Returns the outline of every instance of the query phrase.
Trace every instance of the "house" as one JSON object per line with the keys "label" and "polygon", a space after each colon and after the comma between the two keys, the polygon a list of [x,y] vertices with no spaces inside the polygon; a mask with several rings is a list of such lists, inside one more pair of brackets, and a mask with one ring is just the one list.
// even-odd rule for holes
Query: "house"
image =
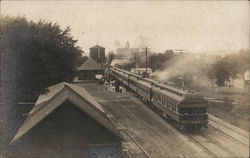
{"label": "house", "polygon": [[250,72],[249,68],[246,72],[245,70],[244,77],[245,82],[246,81],[250,81]]}
{"label": "house", "polygon": [[98,63],[93,59],[91,58],[93,57],[89,57],[77,70],[78,78],[80,80],[93,80],[97,79],[103,75],[104,71],[104,65],[101,64],[103,63]]}
{"label": "house", "polygon": [[237,74],[235,78],[231,77],[230,78],[228,83],[227,84],[228,86],[242,89],[247,88],[250,84],[250,70],[246,70],[243,74]]}
{"label": "house", "polygon": [[249,70],[245,71],[244,75],[245,85],[246,88],[250,88],[250,70],[248,69]]}
{"label": "house", "polygon": [[39,96],[39,98],[23,124],[17,132],[10,144],[13,149],[13,153],[17,157],[21,158],[34,157],[38,158],[42,157],[51,158],[59,157],[66,158],[76,158],[80,157],[89,158],[103,157],[118,158],[121,151],[121,144],[123,137],[120,133],[118,127],[111,121],[110,117],[98,102],[83,88],[67,83],[63,82],[49,87],[49,93]]}
{"label": "house", "polygon": [[236,76],[237,77],[233,79],[233,85],[236,89],[237,88],[243,89],[245,86],[245,81],[243,75],[239,74]]}

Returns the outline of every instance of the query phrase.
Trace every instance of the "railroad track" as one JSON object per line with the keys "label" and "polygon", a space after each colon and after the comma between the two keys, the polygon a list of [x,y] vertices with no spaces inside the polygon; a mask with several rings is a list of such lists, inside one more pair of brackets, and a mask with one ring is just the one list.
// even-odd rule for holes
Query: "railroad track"
{"label": "railroad track", "polygon": [[225,127],[243,136],[247,137],[249,136],[249,132],[244,131],[241,129],[237,127],[233,127],[233,125],[231,125],[228,123],[224,121],[220,120],[214,116],[210,114],[209,115],[209,120]]}
{"label": "railroad track", "polygon": [[[144,154],[145,158],[152,158],[147,152],[140,144],[136,139],[136,137],[132,134],[125,128],[123,124],[116,119],[106,107],[105,109],[106,113],[107,113],[110,120],[110,121],[119,126],[119,129],[123,131],[130,139],[133,143],[137,145],[137,146],[141,151]],[[126,151],[127,154],[129,158],[133,158],[131,154],[130,155],[129,151]]]}
{"label": "railroad track", "polygon": [[234,138],[218,130],[217,129],[210,126],[209,127],[209,128],[205,130],[201,130],[200,133],[200,134],[214,142],[222,147],[228,151],[229,151],[235,155],[235,157],[248,157],[249,155],[249,146],[246,145]]}
{"label": "railroad track", "polygon": [[205,151],[212,157],[237,157],[235,158],[249,157],[249,139],[248,132],[243,130],[213,116],[209,114],[209,122],[208,127],[207,129],[203,129],[200,131],[195,131],[192,133],[187,132],[183,131],[182,133],[188,137],[200,146],[204,148]]}
{"label": "railroad track", "polygon": [[187,136],[200,146],[206,150],[209,155],[211,155],[211,157],[218,157],[212,150],[207,147],[207,144],[205,144],[201,142],[195,137],[189,135]]}
{"label": "railroad track", "polygon": [[248,146],[249,144],[248,142],[247,144],[248,138],[245,139],[245,141],[240,140],[234,137],[233,137],[230,135],[226,133],[221,130],[214,127],[210,125],[207,126],[211,129],[215,129],[214,130],[218,131],[218,134],[223,135],[225,135],[229,137],[235,141],[236,141],[244,146]]}
{"label": "railroad track", "polygon": [[186,137],[187,136],[196,143],[200,146],[204,148],[208,153],[212,157],[219,157],[217,158],[225,157],[229,157],[240,158],[242,157],[238,155],[229,149],[225,147],[220,143],[217,141],[211,139],[207,136],[204,134],[200,132],[196,132],[198,133],[189,134],[191,133],[186,133]]}
{"label": "railroad track", "polygon": [[[237,152],[233,147],[229,147],[224,144],[222,144],[224,143],[217,140],[214,138],[210,139],[212,138],[208,135],[204,133],[200,132],[199,134],[200,134],[208,139],[212,142],[218,145],[226,151],[232,154],[234,156],[232,157],[237,157],[241,158],[244,157],[248,157],[247,155],[243,155],[248,153],[244,152],[246,153]],[[246,147],[245,149],[247,149]]]}
{"label": "railroad track", "polygon": [[233,138],[238,141],[247,146],[249,146],[249,132],[243,131],[243,130],[233,126],[225,122],[223,122],[220,120],[211,115],[209,115],[209,127],[213,128]]}

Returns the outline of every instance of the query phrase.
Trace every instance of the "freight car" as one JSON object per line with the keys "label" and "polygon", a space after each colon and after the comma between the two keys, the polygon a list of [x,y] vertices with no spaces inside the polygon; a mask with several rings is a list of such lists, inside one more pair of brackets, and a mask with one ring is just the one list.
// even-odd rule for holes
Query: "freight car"
{"label": "freight car", "polygon": [[145,101],[160,113],[165,118],[173,120],[178,127],[182,129],[192,129],[194,128],[199,129],[202,127],[206,127],[208,123],[207,106],[207,102],[201,95],[185,90],[180,89],[169,85],[163,84],[151,79],[147,78],[143,78],[140,76],[124,70],[119,69],[115,67],[109,67],[109,73],[127,87],[134,91],[136,93]]}

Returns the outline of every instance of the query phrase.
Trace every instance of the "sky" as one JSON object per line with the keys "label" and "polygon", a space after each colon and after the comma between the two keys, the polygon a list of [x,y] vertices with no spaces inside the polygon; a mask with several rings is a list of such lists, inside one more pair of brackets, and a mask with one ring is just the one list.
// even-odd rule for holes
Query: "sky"
{"label": "sky", "polygon": [[78,40],[77,45],[83,48],[86,53],[89,53],[89,48],[97,44],[105,47],[107,52],[113,50],[115,51],[119,44],[123,47],[128,40],[131,47],[150,47],[153,52],[163,52],[168,49],[183,49],[195,52],[199,52],[219,50],[238,50],[242,48],[249,48],[249,2],[245,1],[167,1],[1,1],[1,15],[24,16],[29,20],[37,21],[40,19],[59,23],[63,30],[70,25],[72,35]]}

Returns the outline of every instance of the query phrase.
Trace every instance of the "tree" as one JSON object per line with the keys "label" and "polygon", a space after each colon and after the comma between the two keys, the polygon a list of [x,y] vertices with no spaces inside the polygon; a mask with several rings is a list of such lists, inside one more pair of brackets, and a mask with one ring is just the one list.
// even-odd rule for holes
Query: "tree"
{"label": "tree", "polygon": [[216,82],[217,86],[224,86],[226,81],[229,81],[229,79],[232,75],[234,68],[234,64],[224,58],[218,58],[216,62],[210,67],[210,72],[208,73],[208,77],[211,79],[215,79],[215,84]]}
{"label": "tree", "polygon": [[175,56],[172,50],[169,50],[165,51],[165,53],[161,53],[155,54],[150,55],[148,59],[149,61],[148,60],[149,64],[149,67],[152,68],[153,71],[157,70],[161,70],[165,68],[167,67],[165,66],[171,66],[168,64],[174,57],[175,59]]}
{"label": "tree", "polygon": [[[76,66],[78,67],[82,65],[87,59],[85,58],[88,56],[85,55],[84,57],[83,54],[85,52],[82,51],[80,51],[76,53]],[[79,47],[76,49],[81,50],[81,48]]]}
{"label": "tree", "polygon": [[250,53],[249,49],[243,50],[245,49],[243,49],[238,52],[239,53],[230,54],[222,58],[217,58],[217,60],[209,69],[208,77],[211,79],[215,79],[218,86],[223,86],[225,85],[225,81],[229,81],[229,77],[236,78],[238,74],[239,74],[243,75],[248,68],[249,70]]}
{"label": "tree", "polygon": [[82,51],[76,44],[77,40],[74,40],[70,33],[70,28],[68,27],[64,30],[61,29],[59,24],[55,23],[47,22],[41,20],[36,23],[32,21],[27,21],[27,19],[23,17],[19,17],[15,18],[11,17],[1,17],[1,21],[0,25],[1,29],[0,33],[1,45],[1,79],[4,90],[8,95],[10,97],[15,97],[16,100],[21,100],[25,98],[35,98],[39,95],[47,92],[46,87],[64,81],[68,82],[72,81],[74,77],[73,72],[76,67],[80,65],[81,61]]}

